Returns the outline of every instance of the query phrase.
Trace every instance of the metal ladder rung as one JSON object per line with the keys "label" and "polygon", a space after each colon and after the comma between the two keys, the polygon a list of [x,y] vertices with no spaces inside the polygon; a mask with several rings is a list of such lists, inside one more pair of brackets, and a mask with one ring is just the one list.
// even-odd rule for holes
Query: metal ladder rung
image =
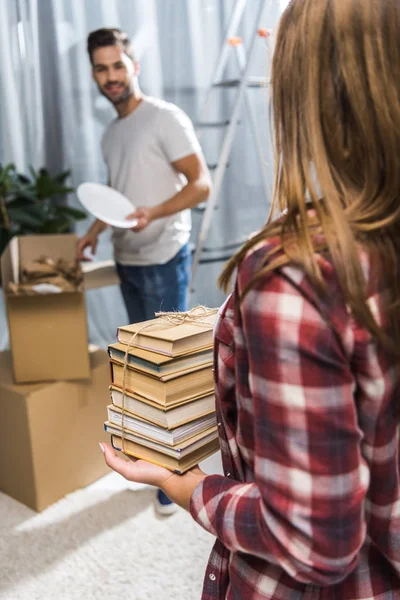
{"label": "metal ladder rung", "polygon": [[[217,169],[218,165],[218,163],[214,163],[210,164],[207,164],[208,169],[211,171],[213,171]],[[226,168],[228,168],[230,163],[227,163]]]}
{"label": "metal ladder rung", "polygon": [[223,252],[229,250],[234,250],[241,247],[247,240],[248,242],[248,238],[245,238],[245,239],[222,246],[218,247],[203,247],[202,251],[205,252]]}
{"label": "metal ladder rung", "polygon": [[[204,247],[202,248],[202,252],[208,253],[221,252],[226,252],[232,250],[234,251],[239,248],[247,241],[248,241],[248,237],[244,239],[230,244],[223,245],[225,246],[213,247]],[[194,244],[190,243],[190,251],[192,254],[194,253],[196,248]]]}
{"label": "metal ladder rung", "polygon": [[[192,208],[193,211],[198,212],[203,212],[205,211],[207,206],[207,202],[203,202]],[[213,210],[215,210],[219,209],[219,206],[217,205],[216,204],[213,208]]]}
{"label": "metal ladder rung", "polygon": [[[261,77],[250,77],[247,82],[247,86],[250,87],[263,88],[268,86],[270,82],[269,78]],[[213,87],[217,87],[219,88],[224,87],[228,88],[229,87],[238,87],[241,83],[241,79],[234,79],[230,80],[224,80],[213,84]]]}
{"label": "metal ladder rung", "polygon": [[224,262],[228,261],[231,257],[230,253],[229,255],[224,256],[212,258],[200,258],[199,263],[200,264],[208,264],[213,263]]}
{"label": "metal ladder rung", "polygon": [[196,128],[221,128],[226,127],[230,124],[230,120],[226,120],[224,121],[208,122],[198,123],[196,124]]}

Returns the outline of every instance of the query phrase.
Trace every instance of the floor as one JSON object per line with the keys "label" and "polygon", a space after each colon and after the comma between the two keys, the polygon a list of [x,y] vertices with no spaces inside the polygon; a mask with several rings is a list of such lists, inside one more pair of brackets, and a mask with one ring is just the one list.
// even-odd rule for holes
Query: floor
{"label": "floor", "polygon": [[[171,600],[195,600],[200,598],[203,576],[208,557],[214,538],[194,522],[189,514],[180,508],[171,517],[157,517],[153,505],[155,488],[129,483],[115,473],[111,473],[89,486],[70,494],[41,513],[37,513],[0,492],[0,600],[122,600],[146,600],[150,599]],[[201,465],[207,473],[221,472],[220,455],[215,455]]]}

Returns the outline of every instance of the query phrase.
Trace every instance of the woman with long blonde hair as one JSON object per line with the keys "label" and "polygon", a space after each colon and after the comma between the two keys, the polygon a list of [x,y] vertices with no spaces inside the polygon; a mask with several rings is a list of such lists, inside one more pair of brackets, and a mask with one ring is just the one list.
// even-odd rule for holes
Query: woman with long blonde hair
{"label": "woman with long blonde hair", "polygon": [[276,178],[272,218],[229,262],[220,279],[225,289],[236,272],[234,290],[223,307],[215,332],[215,377],[218,417],[225,475],[207,476],[197,468],[181,477],[140,461],[124,466],[107,446],[104,450],[108,464],[128,478],[161,486],[172,499],[191,511],[194,518],[217,538],[207,570],[202,599],[337,600],[400,599],[400,483],[399,479],[400,339],[400,2],[396,0],[292,0],[282,17],[277,35],[272,77],[272,104],[275,134]]}

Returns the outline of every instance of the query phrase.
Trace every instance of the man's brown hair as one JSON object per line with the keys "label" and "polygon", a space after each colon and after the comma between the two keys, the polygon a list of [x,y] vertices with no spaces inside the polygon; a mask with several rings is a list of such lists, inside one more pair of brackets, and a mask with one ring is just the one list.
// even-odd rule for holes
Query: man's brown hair
{"label": "man's brown hair", "polygon": [[122,47],[126,55],[133,61],[135,60],[132,44],[126,33],[117,28],[102,28],[91,32],[88,36],[87,41],[87,49],[92,65],[93,63],[93,52],[98,48],[110,46],[116,46],[118,45]]}

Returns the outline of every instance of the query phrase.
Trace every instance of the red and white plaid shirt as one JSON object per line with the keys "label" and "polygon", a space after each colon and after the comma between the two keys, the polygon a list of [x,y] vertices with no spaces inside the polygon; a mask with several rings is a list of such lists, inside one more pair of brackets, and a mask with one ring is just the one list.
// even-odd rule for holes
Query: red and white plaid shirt
{"label": "red and white plaid shirt", "polygon": [[[249,293],[239,310],[235,305],[237,295],[251,278],[266,250],[265,244],[249,255],[240,267],[235,291],[224,306],[215,333],[215,370],[218,420],[225,476],[210,475],[196,488],[191,501],[191,513],[198,523],[217,537],[205,577],[202,600],[299,600],[391,600],[400,598],[400,507],[398,407],[400,402],[399,376],[394,362],[375,342],[367,331],[356,324],[347,310],[331,263],[321,258],[321,267],[330,292],[322,303],[300,269],[289,266],[265,278]],[[382,322],[381,294],[371,288],[369,304],[378,322]],[[364,255],[365,271],[368,277],[368,262]]]}

